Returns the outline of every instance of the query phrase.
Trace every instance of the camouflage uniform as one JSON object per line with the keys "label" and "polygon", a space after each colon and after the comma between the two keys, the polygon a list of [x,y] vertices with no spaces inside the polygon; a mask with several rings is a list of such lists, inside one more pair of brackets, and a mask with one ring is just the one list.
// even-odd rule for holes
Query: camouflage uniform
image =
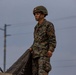
{"label": "camouflage uniform", "polygon": [[[48,75],[49,71],[51,70],[50,57],[47,56],[47,52],[49,51],[54,52],[54,50],[56,46],[56,38],[55,34],[54,25],[50,22],[45,19],[44,19],[43,23],[41,25],[37,24],[34,29],[34,41],[31,47],[32,49],[32,71],[33,75]],[[43,6],[39,6],[35,8],[34,9],[33,14],[35,14],[37,12],[43,12],[44,15],[45,13],[45,16],[48,15],[47,9]]]}
{"label": "camouflage uniform", "polygon": [[41,25],[37,24],[34,29],[34,41],[32,46],[31,47],[33,50],[32,54],[33,58],[32,63],[33,61],[32,65],[33,63],[32,67],[33,65],[33,75],[37,75],[38,72],[38,75],[44,75],[42,73],[48,72],[47,73],[51,70],[50,58],[48,57],[47,56],[47,51],[51,50],[51,52],[54,52],[54,48],[56,47],[56,40],[54,26],[52,23],[46,20],[45,19]]}

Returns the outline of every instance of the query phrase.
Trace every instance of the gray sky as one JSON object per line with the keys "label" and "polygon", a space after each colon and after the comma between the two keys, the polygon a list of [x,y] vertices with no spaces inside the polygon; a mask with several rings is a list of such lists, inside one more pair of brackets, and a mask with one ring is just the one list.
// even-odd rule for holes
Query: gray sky
{"label": "gray sky", "polygon": [[[57,46],[53,55],[51,59],[51,63],[53,68],[49,75],[76,75],[76,43],[76,11],[76,0],[44,0],[30,0],[0,0],[0,28],[4,28],[4,24],[11,24],[11,26],[7,26],[7,34],[11,34],[11,36],[8,36],[7,39],[7,57],[6,68],[8,69],[23,53],[32,45],[33,39],[33,33],[34,27],[36,24],[36,22],[32,13],[33,8],[39,5],[44,5],[48,10],[49,15],[45,18],[50,21],[54,24],[56,33],[57,42]],[[3,70],[3,43],[4,45],[3,36],[3,32],[4,31],[0,30],[0,68],[1,66]]]}

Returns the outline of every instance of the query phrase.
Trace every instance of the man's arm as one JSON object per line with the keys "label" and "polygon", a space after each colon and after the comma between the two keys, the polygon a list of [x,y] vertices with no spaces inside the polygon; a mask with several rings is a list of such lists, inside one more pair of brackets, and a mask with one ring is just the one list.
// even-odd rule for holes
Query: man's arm
{"label": "man's arm", "polygon": [[[56,47],[56,39],[54,26],[51,22],[48,26],[47,30],[47,34],[49,43],[48,55],[50,56],[52,56],[52,52],[54,52],[54,51]],[[51,54],[51,55],[50,55],[50,54]]]}

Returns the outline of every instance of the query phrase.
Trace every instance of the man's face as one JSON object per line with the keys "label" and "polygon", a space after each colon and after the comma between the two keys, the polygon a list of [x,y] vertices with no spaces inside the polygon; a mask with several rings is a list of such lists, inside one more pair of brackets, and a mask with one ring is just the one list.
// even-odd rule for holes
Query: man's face
{"label": "man's face", "polygon": [[35,13],[34,17],[35,15],[35,20],[38,21],[42,19],[43,17],[44,19],[44,15],[40,13]]}

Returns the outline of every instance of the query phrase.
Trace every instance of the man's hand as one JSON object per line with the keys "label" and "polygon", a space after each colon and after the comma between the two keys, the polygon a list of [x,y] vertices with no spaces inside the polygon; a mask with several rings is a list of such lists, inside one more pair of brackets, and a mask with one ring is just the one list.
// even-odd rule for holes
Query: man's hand
{"label": "man's hand", "polygon": [[50,51],[48,51],[47,54],[48,57],[51,57],[52,56],[52,52]]}
{"label": "man's hand", "polygon": [[29,51],[32,52],[32,48],[29,48]]}

